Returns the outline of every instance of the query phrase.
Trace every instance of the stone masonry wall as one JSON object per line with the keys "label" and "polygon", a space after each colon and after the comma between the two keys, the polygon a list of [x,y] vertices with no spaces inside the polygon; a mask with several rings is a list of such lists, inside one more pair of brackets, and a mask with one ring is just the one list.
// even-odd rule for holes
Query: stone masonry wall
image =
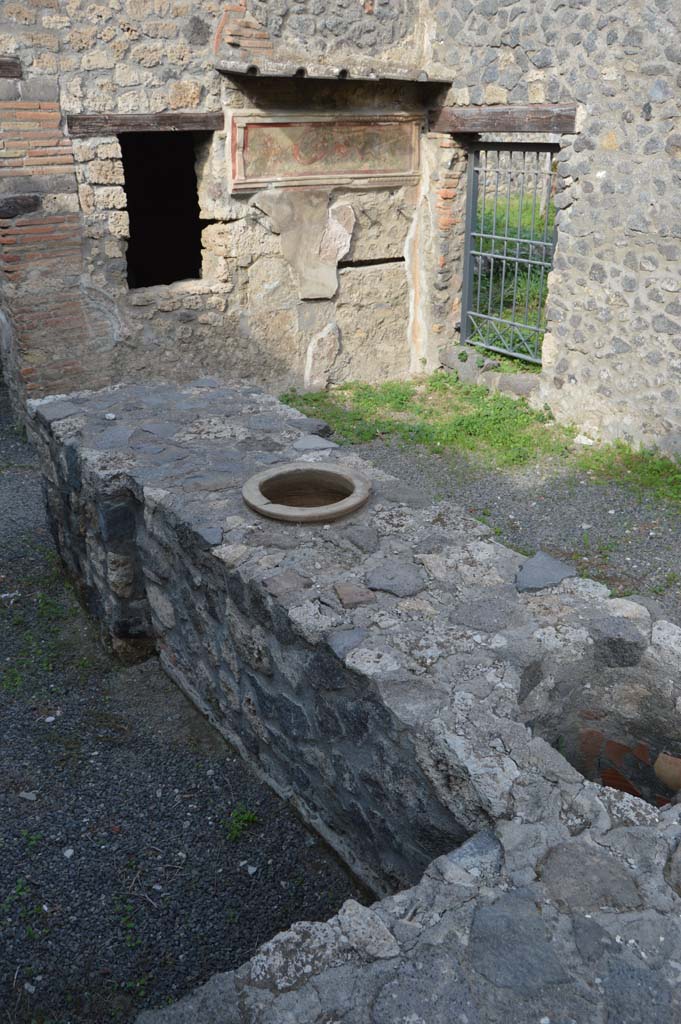
{"label": "stone masonry wall", "polygon": [[582,813],[579,822],[568,814],[548,826],[535,820],[506,823],[494,831],[481,832],[457,850],[432,862],[418,885],[366,908],[350,899],[328,922],[299,922],[267,943],[238,970],[216,975],[177,1005],[142,1013],[137,1024],[383,1024],[483,1024],[567,1022],[571,1024],[643,1024],[680,1019],[681,1005],[675,950],[681,940],[681,808],[659,814],[624,795],[586,785],[581,797]]}
{"label": "stone masonry wall", "polygon": [[[110,643],[121,654],[145,654],[155,644],[165,669],[239,749],[377,889],[413,881],[431,858],[488,825],[554,807],[553,783],[564,780],[568,806],[587,776],[666,805],[681,786],[681,630],[634,601],[610,598],[607,587],[574,577],[574,570],[541,557],[528,560],[491,540],[488,529],[446,502],[425,508],[415,494],[314,432],[325,429],[260,392],[206,379],[184,387],[135,385],[35,404],[32,408],[45,473],[49,513],[59,549]],[[240,489],[252,472],[295,460],[355,466],[373,481],[373,496],[362,510],[333,526],[300,526],[271,522],[247,510]]]}
{"label": "stone masonry wall", "polygon": [[538,403],[547,402],[562,420],[577,422],[588,433],[652,443],[677,452],[681,446],[681,215],[679,184],[681,180],[681,8],[671,0],[540,0],[532,4],[478,0],[454,3],[432,0],[434,27],[432,55],[435,68],[452,70],[453,83],[448,102],[452,104],[574,102],[579,105],[579,135],[563,138],[559,158],[558,235],[555,268],[549,279],[548,325]]}
{"label": "stone masonry wall", "polygon": [[[142,1015],[139,1024],[294,1024],[386,1024],[418,1018],[428,1024],[448,1024],[454,1012],[474,1024],[570,1019],[578,1024],[636,1024],[679,1017],[680,807],[669,805],[681,783],[678,741],[681,676],[681,628],[653,617],[641,603],[609,598],[607,589],[546,558],[525,559],[491,540],[488,529],[445,502],[426,508],[404,486],[333,446],[324,424],[305,417],[255,389],[227,387],[208,378],[187,386],[121,387],[30,404],[44,470],[48,506],[59,549],[116,648],[137,653],[155,643],[166,670],[240,750],[378,891],[415,881],[435,853],[419,884],[366,909],[350,900],[329,923],[299,923],[264,946],[239,971],[217,976],[177,1006]],[[243,505],[240,485],[251,472],[293,459],[349,465],[370,475],[374,490],[368,505],[347,519],[328,525],[299,526],[262,519]],[[664,809],[583,778],[602,748],[574,741],[592,739],[595,722],[609,756],[627,770],[626,755],[653,761],[658,787],[669,784]]]}
{"label": "stone masonry wall", "polygon": [[[22,61],[24,80],[0,84],[3,99],[21,104],[31,97],[52,103],[49,143],[58,149],[59,178],[51,183],[42,156],[17,168],[16,137],[6,128],[2,193],[31,204],[30,196],[52,188],[45,212],[68,217],[44,223],[70,244],[65,263],[56,249],[38,284],[18,270],[5,276],[7,297],[17,328],[17,347],[5,360],[17,403],[25,396],[129,379],[189,379],[201,372],[219,372],[233,379],[255,379],[275,389],[293,384],[319,386],[351,377],[395,377],[437,364],[437,348],[430,343],[422,307],[428,288],[414,247],[407,238],[417,219],[418,189],[327,191],[327,205],[352,204],[356,223],[347,267],[340,268],[337,297],[329,300],[303,303],[271,222],[249,196],[228,196],[226,135],[197,136],[197,171],[201,216],[207,220],[201,280],[129,291],[125,259],[129,229],[123,167],[116,136],[67,140],[63,116],[85,112],[138,113],[256,109],[424,110],[424,98],[408,84],[365,88],[337,83],[312,89],[267,82],[250,91],[224,79],[213,69],[215,39],[222,38],[224,4],[130,1],[122,6],[54,3],[38,10],[19,4],[4,5],[0,27],[0,51],[16,54]],[[395,15],[383,3],[362,7],[363,31],[344,6],[318,17],[313,8],[270,9],[265,20],[278,48],[303,32],[319,54],[327,49],[329,31],[348,43],[361,35],[363,52],[382,53],[389,40],[407,47],[415,13]],[[33,235],[35,224],[15,224],[12,204],[3,231],[4,268],[17,262],[15,227]],[[245,6],[236,5],[236,35],[247,12]],[[45,309],[35,295],[46,290]],[[425,195],[422,216],[431,218]]]}

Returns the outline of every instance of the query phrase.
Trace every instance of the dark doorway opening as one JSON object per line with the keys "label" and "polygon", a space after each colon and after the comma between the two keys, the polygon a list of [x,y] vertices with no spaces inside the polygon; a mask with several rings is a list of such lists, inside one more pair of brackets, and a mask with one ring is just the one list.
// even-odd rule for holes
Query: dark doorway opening
{"label": "dark doorway opening", "polygon": [[127,252],[127,280],[130,288],[139,288],[201,277],[201,233],[195,164],[196,132],[140,132],[120,135],[130,226],[130,235]]}

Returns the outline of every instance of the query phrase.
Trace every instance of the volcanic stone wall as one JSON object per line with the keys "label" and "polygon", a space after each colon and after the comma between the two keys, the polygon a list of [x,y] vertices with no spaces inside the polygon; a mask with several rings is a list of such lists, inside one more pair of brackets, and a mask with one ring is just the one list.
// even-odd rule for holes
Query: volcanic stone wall
{"label": "volcanic stone wall", "polygon": [[538,402],[547,402],[561,419],[576,422],[589,433],[624,437],[678,451],[681,447],[681,211],[679,186],[681,181],[681,7],[672,0],[539,0],[531,5],[493,0],[432,0],[434,66],[452,68],[453,80],[449,101],[455,104],[574,102],[579,105],[578,135],[563,138],[559,158],[558,230],[555,269],[549,280],[548,324]]}
{"label": "volcanic stone wall", "polygon": [[[125,386],[31,405],[45,473],[48,510],[59,550],[113,649],[127,657],[157,651],[166,670],[249,760],[378,889],[413,881],[431,858],[497,821],[549,816],[555,809],[557,779],[567,784],[560,798],[569,806],[589,777],[667,805],[681,786],[681,628],[654,616],[639,602],[612,598],[604,585],[574,577],[574,569],[540,557],[529,560],[493,541],[489,529],[447,503],[424,507],[417,494],[334,445],[324,427],[251,387],[226,386],[210,377],[188,386]],[[240,488],[252,473],[295,460],[354,466],[373,481],[373,494],[367,506],[337,524],[303,526],[267,521],[245,507]]]}

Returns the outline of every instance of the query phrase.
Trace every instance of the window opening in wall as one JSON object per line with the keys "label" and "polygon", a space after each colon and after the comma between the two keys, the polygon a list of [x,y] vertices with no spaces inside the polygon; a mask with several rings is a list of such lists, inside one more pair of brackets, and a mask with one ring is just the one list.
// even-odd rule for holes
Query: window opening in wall
{"label": "window opening in wall", "polygon": [[546,325],[545,314],[548,274],[552,267],[555,242],[556,145],[482,142],[472,147],[469,158],[466,240],[461,328],[463,342],[517,357],[535,363],[541,363],[541,346]]}
{"label": "window opening in wall", "polygon": [[195,165],[195,150],[198,132],[170,132],[126,133],[119,136],[121,146],[130,225],[130,235],[127,251],[127,281],[131,289],[171,283],[187,279],[198,279],[201,275],[201,231],[204,223],[200,220]]}

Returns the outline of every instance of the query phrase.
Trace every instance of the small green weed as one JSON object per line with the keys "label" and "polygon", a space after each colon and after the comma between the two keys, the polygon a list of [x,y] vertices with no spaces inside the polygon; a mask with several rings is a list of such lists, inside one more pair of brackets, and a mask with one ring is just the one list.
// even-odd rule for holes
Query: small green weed
{"label": "small green weed", "polygon": [[661,582],[651,588],[653,594],[662,595],[677,585],[681,577],[675,572],[668,572]]}
{"label": "small green weed", "polygon": [[36,899],[27,880],[23,878],[19,878],[13,887],[5,897],[0,904],[0,913],[8,922],[13,919],[18,925],[19,921],[24,929],[26,938],[31,941],[42,938],[50,932],[42,926],[46,919],[47,912],[41,903],[32,902]]}
{"label": "small green weed", "polygon": [[21,830],[20,834],[29,849],[30,849],[40,844],[44,837],[42,833],[32,833],[27,830]]}
{"label": "small green weed", "polygon": [[0,674],[0,690],[10,694],[15,695],[23,689],[24,685],[24,677],[16,666],[10,666]]}
{"label": "small green weed", "polygon": [[135,908],[131,901],[127,900],[124,902],[118,901],[113,905],[118,918],[120,927],[124,935],[126,944],[131,950],[137,947],[142,943],[138,935],[135,920]]}
{"label": "small green weed", "polygon": [[490,352],[489,354],[492,359],[499,364],[495,371],[501,373],[510,374],[527,373],[540,374],[542,369],[540,364],[528,362],[520,359],[504,356],[496,352]]}
{"label": "small green weed", "polygon": [[239,840],[248,829],[258,823],[259,819],[255,813],[247,808],[241,803],[237,803],[231,812],[229,818],[224,822],[229,840],[235,842]]}
{"label": "small green weed", "polygon": [[20,877],[13,887],[0,904],[0,912],[7,914],[16,903],[28,897],[30,893],[30,888],[26,879]]}
{"label": "small green weed", "polygon": [[134,980],[121,983],[123,990],[135,995],[141,999],[145,999],[148,993],[148,989],[149,985],[153,979],[153,975],[147,973]]}

